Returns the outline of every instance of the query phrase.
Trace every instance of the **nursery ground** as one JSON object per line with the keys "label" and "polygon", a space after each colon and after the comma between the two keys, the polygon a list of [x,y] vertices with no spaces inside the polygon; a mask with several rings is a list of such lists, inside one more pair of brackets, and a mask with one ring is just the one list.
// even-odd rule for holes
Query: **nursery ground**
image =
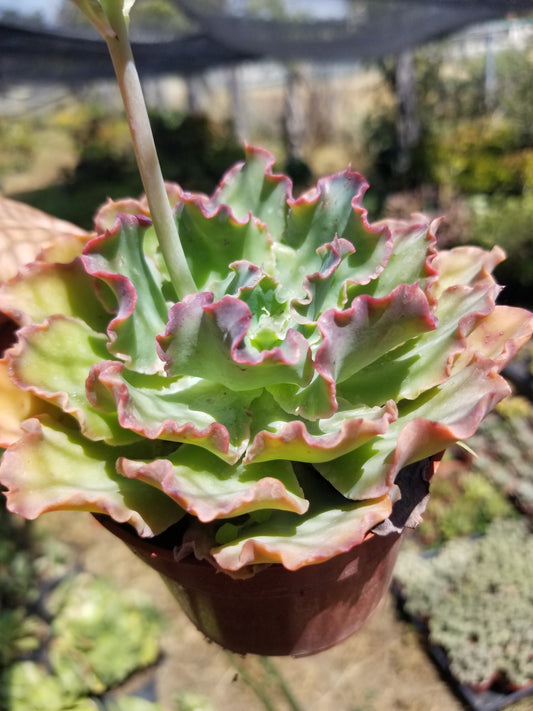
{"label": "nursery ground", "polygon": [[[271,659],[275,670],[285,682],[294,700],[292,705],[279,690],[279,678],[256,656],[241,657],[229,654],[206,640],[187,620],[157,575],[143,564],[89,516],[66,513],[43,516],[37,525],[73,547],[79,564],[92,573],[111,577],[117,584],[117,589],[129,585],[147,593],[164,613],[167,622],[162,639],[162,658],[155,671],[158,700],[170,711],[175,708],[176,697],[185,692],[198,694],[209,702],[213,711],[260,711],[266,707],[280,711],[299,709],[310,711],[460,711],[463,707],[450,690],[426,654],[414,630],[397,615],[392,596],[386,597],[363,630],[341,645],[318,655],[302,659],[280,658]],[[509,707],[513,711],[533,711],[533,699],[528,699]]]}

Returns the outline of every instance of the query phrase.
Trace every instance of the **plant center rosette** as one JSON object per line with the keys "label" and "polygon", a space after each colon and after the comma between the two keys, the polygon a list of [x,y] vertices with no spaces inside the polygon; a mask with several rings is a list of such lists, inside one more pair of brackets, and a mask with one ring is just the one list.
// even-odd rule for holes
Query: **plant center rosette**
{"label": "plant center rosette", "polygon": [[319,180],[315,188],[295,200],[288,177],[273,173],[271,155],[248,147],[245,162],[230,170],[211,198],[167,185],[180,238],[197,291],[178,300],[158,245],[145,200],[108,202],[95,217],[96,232],[84,242],[60,240],[0,287],[0,311],[18,324],[17,340],[0,361],[0,443],[4,450],[0,472],[10,510],[30,519],[50,510],[73,509],[107,514],[118,522],[131,524],[141,537],[154,537],[181,521],[181,553],[192,551],[233,576],[247,576],[265,564],[280,563],[290,570],[322,562],[359,544],[373,527],[388,518],[399,493],[395,480],[399,470],[473,434],[484,415],[510,391],[499,372],[532,334],[532,315],[523,309],[495,304],[500,289],[491,273],[504,256],[498,247],[489,252],[471,246],[438,251],[434,223],[423,217],[370,225],[361,201],[367,186],[360,174],[348,171]]}

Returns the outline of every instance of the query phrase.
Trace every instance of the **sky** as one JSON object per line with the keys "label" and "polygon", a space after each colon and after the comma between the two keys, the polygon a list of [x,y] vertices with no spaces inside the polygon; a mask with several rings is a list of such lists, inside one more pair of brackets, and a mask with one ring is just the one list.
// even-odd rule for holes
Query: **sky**
{"label": "sky", "polygon": [[[42,15],[45,20],[49,21],[53,20],[62,0],[0,0],[0,14],[5,10],[15,10],[20,13],[31,14],[38,12]],[[330,0],[326,2],[314,0],[311,4],[308,0],[292,0],[293,9],[297,12],[301,5],[302,10],[307,12],[311,11],[314,16],[323,16],[329,19],[340,18],[344,17],[346,12],[346,4],[345,0]],[[234,0],[235,5],[239,6],[239,0]]]}
{"label": "sky", "polygon": [[6,10],[14,10],[20,13],[27,14],[31,14],[38,12],[42,15],[45,20],[52,20],[58,7],[60,4],[61,0],[0,0],[0,13]]}
{"label": "sky", "polygon": [[[329,0],[325,3],[324,0],[291,0],[291,8],[294,13],[302,12],[304,14],[308,13],[317,18],[319,17],[332,20],[346,18],[347,8],[347,0]],[[0,15],[7,10],[13,10],[19,13],[31,15],[38,12],[46,22],[54,22],[56,18],[57,12],[63,0],[0,0]],[[232,4],[238,8],[243,0],[232,0]]]}

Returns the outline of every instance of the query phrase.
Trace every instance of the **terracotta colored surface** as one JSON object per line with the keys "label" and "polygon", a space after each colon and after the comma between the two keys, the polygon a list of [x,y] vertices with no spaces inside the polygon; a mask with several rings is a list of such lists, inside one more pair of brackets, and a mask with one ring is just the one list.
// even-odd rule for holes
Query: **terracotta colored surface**
{"label": "terracotta colored surface", "polygon": [[99,516],[99,521],[143,560],[162,575],[172,594],[177,598],[188,617],[207,637],[233,652],[278,656],[282,655],[305,656],[326,649],[345,639],[360,628],[378,604],[389,585],[400,542],[400,535],[377,536],[370,534],[363,543],[348,552],[319,565],[307,566],[296,571],[289,571],[278,565],[272,565],[249,579],[237,580],[217,571],[208,563],[198,561],[191,556],[177,563],[169,549],[154,547],[149,540],[140,538],[128,528],[117,524],[107,517]]}
{"label": "terracotta colored surface", "polygon": [[122,541],[141,559],[160,574],[188,617],[205,636],[230,651],[242,654],[249,653],[272,656],[308,656],[329,648],[344,640],[360,629],[388,589],[398,552],[402,529],[413,518],[418,519],[427,499],[429,482],[440,460],[440,455],[404,467],[398,474],[396,480],[402,495],[394,505],[390,518],[379,526],[381,536],[369,533],[363,542],[346,552],[320,564],[305,566],[295,571],[289,571],[279,564],[269,565],[249,579],[235,579],[215,569],[208,561],[199,561],[191,555],[176,561],[173,552],[173,545],[156,539],[140,538],[131,527],[119,524],[106,516],[96,515],[97,520]]}

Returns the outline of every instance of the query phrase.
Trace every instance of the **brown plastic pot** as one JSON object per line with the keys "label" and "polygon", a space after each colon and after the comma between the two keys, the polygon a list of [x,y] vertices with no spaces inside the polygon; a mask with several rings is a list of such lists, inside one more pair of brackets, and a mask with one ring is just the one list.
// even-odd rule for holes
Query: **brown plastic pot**
{"label": "brown plastic pot", "polygon": [[[171,549],[154,543],[151,539],[139,537],[131,527],[117,523],[107,516],[97,515],[97,519],[111,532],[118,537],[141,559],[160,574],[188,617],[206,637],[233,652],[245,654],[306,656],[322,651],[342,641],[361,628],[388,589],[403,533],[394,530],[383,536],[370,532],[360,545],[325,562],[290,571],[278,563],[266,567],[248,579],[235,579],[217,570],[206,560],[199,561],[192,555],[177,561]],[[428,482],[435,468],[432,460],[415,465]],[[411,512],[417,505],[410,505]]]}

